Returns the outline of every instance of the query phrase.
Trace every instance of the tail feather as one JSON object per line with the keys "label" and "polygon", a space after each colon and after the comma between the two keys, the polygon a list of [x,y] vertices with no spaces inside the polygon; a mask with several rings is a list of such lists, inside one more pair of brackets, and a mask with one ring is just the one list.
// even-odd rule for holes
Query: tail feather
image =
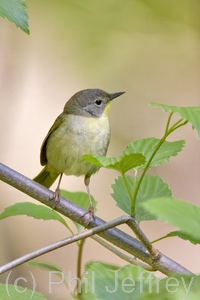
{"label": "tail feather", "polygon": [[48,170],[46,165],[39,174],[34,178],[32,179],[35,181],[48,188],[52,185],[59,175],[59,173],[53,172]]}

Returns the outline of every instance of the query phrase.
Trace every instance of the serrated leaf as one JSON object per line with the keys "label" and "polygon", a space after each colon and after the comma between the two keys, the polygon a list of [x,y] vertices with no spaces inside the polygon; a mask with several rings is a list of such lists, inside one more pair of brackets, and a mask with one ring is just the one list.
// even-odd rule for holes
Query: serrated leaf
{"label": "serrated leaf", "polygon": [[146,160],[144,156],[141,155],[143,154],[137,153],[132,153],[128,154],[125,154],[122,156],[118,166],[118,170],[119,170],[121,174],[125,174],[128,171],[135,168],[140,165],[144,163],[145,163]]}
{"label": "serrated leaf", "polygon": [[171,106],[163,104],[159,104],[154,102],[151,102],[150,105],[154,107],[160,107],[166,112],[170,110],[175,113],[179,113],[181,117],[185,120],[186,120],[192,124],[193,128],[197,130],[199,138],[200,136],[200,106],[194,107],[185,107]]}
{"label": "serrated leaf", "polygon": [[81,299],[86,300],[122,300],[151,300],[149,299],[156,300],[164,299],[177,300],[181,299],[194,300],[198,299],[200,280],[200,276],[184,276],[183,274],[179,275],[171,275],[170,277],[158,278],[152,272],[148,272],[137,266],[127,265],[115,271],[112,271],[106,268],[104,264],[98,262],[94,262],[86,265],[85,276],[86,279],[81,288]]}
{"label": "serrated leaf", "polygon": [[166,238],[173,237],[178,237],[184,240],[187,240],[194,244],[194,245],[199,244],[198,240],[192,237],[187,234],[180,231],[174,231],[172,232],[171,232],[167,234],[166,235],[161,237],[157,239],[152,242],[153,243],[157,242]]}
{"label": "serrated leaf", "polygon": [[13,205],[6,208],[5,209],[0,215],[0,220],[4,219],[5,218],[13,216],[26,215],[30,217],[32,217],[36,219],[51,220],[56,220],[63,224],[65,226],[70,230],[70,229],[66,222],[59,213],[45,206],[32,203],[28,202],[24,202],[22,203],[17,203]]}
{"label": "serrated leaf", "polygon": [[6,18],[13,23],[15,23],[16,26],[21,28],[25,33],[29,34],[28,21],[28,16],[26,12],[26,8],[25,1],[23,0],[0,0],[0,17],[5,18]]}
{"label": "serrated leaf", "polygon": [[8,300],[12,299],[19,300],[25,300],[29,299],[36,300],[47,300],[47,298],[43,295],[40,293],[33,290],[33,291],[27,288],[15,285],[8,284],[4,284],[0,283],[0,300]]}
{"label": "serrated leaf", "polygon": [[145,176],[140,187],[137,197],[136,204],[136,210],[135,208],[136,214],[136,220],[139,222],[146,220],[156,220],[155,215],[151,213],[147,210],[141,205],[150,199],[157,197],[171,197],[172,193],[167,183],[164,182],[161,177],[157,176],[149,175],[146,176]]}
{"label": "serrated leaf", "polygon": [[109,169],[113,169],[120,172],[121,174],[125,174],[127,171],[137,167],[138,166],[145,163],[145,157],[140,153],[128,153],[128,152],[124,154],[124,155],[116,157],[104,157],[92,155],[84,155],[82,158],[83,160],[100,167],[103,167]]}
{"label": "serrated leaf", "polygon": [[[136,221],[140,222],[144,220],[153,220],[158,219],[154,215],[147,211],[141,204],[141,203],[145,202],[150,199],[158,196],[163,197],[171,197],[171,191],[168,186],[159,176],[148,175],[144,177],[141,185],[136,199],[135,207]],[[115,180],[115,184],[111,185],[114,192],[112,196],[116,202],[117,206],[121,208],[125,212],[130,215],[131,213],[131,202],[123,177],[119,177]],[[133,195],[135,181],[136,179],[129,176],[125,176],[129,189]]]}
{"label": "serrated leaf", "polygon": [[111,168],[119,162],[121,158],[120,156],[116,157],[112,157],[98,156],[90,154],[86,154],[88,155],[83,155],[82,158],[83,160],[88,162],[92,164],[100,167]]}
{"label": "serrated leaf", "polygon": [[[185,140],[178,140],[180,141],[171,142],[165,141],[161,146],[155,155],[149,167],[150,168],[154,166],[157,166],[168,161],[171,156],[175,156],[181,151],[185,144]],[[143,154],[146,158],[146,163],[135,168],[139,169],[143,169],[147,166],[146,165],[157,146],[160,141],[159,139],[155,138],[151,137],[153,138],[142,139],[132,142],[129,144],[124,152],[125,153],[132,151],[135,152],[139,152]]]}
{"label": "serrated leaf", "polygon": [[[61,194],[64,198],[68,199],[72,202],[79,206],[80,206],[86,210],[89,208],[89,199],[87,193],[81,192],[71,192],[64,190],[60,190]],[[96,211],[97,201],[96,202],[92,196],[91,197],[92,202],[93,206],[95,212]],[[73,221],[79,232],[83,227],[83,226]]]}
{"label": "serrated leaf", "polygon": [[180,231],[175,231],[170,233],[169,232],[168,237],[174,237],[176,236],[184,240],[187,240],[194,244],[194,245],[199,244],[199,241],[191,236],[190,236],[187,234]]}
{"label": "serrated leaf", "polygon": [[[113,267],[112,270],[102,263],[98,262],[94,262],[86,265],[86,270],[85,274],[87,274],[87,281],[83,283],[82,288],[82,296],[84,300],[88,299],[92,300],[96,299],[101,300],[122,300],[130,300],[139,299],[141,291],[141,285],[138,281],[142,279],[143,286],[142,287],[144,293],[147,289],[148,277],[149,273],[145,271],[140,267],[133,266],[131,265],[127,265],[117,270]],[[152,281],[155,277],[152,273]]]}
{"label": "serrated leaf", "polygon": [[192,242],[194,241],[200,243],[200,234],[199,236],[200,228],[200,208],[190,203],[186,202],[170,197],[165,197],[163,198],[158,198],[152,199],[144,203],[143,202],[143,206],[151,213],[160,220],[164,221],[169,224],[176,227],[178,230],[187,235],[188,239]]}
{"label": "serrated leaf", "polygon": [[[114,193],[111,194],[111,195],[116,202],[116,205],[129,215],[131,214],[131,200],[128,193],[126,185],[122,177],[118,177],[115,181],[114,184],[111,185],[112,188]],[[134,178],[133,178],[130,176],[126,175],[125,178],[127,182],[128,187],[130,191],[133,191],[134,182]]]}
{"label": "serrated leaf", "polygon": [[162,299],[167,300],[194,300],[198,299],[199,295],[200,277],[200,276],[196,276],[192,275],[191,276],[180,274],[182,275],[172,274],[171,276],[163,278],[157,278],[150,276],[151,272],[149,275],[149,279],[148,288],[143,292],[145,293],[141,293],[139,300],[158,300]]}

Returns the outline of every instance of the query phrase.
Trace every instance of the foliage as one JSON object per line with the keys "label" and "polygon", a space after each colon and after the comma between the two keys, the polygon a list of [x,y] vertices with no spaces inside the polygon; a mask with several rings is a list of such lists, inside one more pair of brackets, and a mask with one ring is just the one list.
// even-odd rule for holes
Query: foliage
{"label": "foliage", "polygon": [[[176,236],[195,244],[200,244],[199,230],[200,226],[200,208],[188,202],[174,198],[168,185],[160,176],[146,175],[147,171],[169,161],[170,157],[178,155],[182,151],[185,144],[184,140],[171,142],[166,140],[168,136],[180,127],[190,123],[200,136],[200,107],[184,107],[172,106],[150,102],[151,107],[160,108],[169,113],[168,119],[163,137],[160,139],[153,137],[130,142],[120,157],[99,157],[92,155],[84,155],[83,160],[103,168],[112,169],[120,173],[112,185],[113,192],[112,197],[121,210],[135,219],[138,224],[143,221],[161,220],[177,228],[163,237],[158,237],[154,243],[162,239]],[[154,274],[137,265],[137,260],[126,259],[131,263],[120,268],[115,265],[109,265],[102,262],[91,262],[86,265],[83,272],[81,268],[81,261],[85,239],[80,239],[77,243],[78,250],[77,261],[77,276],[80,280],[73,289],[65,278],[63,281],[70,294],[76,298],[83,299],[141,299],[160,299],[160,294],[165,299],[195,299],[199,296],[200,276],[185,276],[172,273],[170,277],[157,278]],[[61,214],[42,205],[28,203],[17,203],[5,209],[0,215],[0,220],[13,216],[27,215],[36,219],[51,220],[57,221],[66,228],[74,236],[74,232]],[[8,19],[27,34],[29,34],[28,19],[24,0],[0,0],[0,17]],[[0,299],[27,299],[40,300],[48,298],[37,292],[17,285],[0,284]],[[87,194],[78,192],[74,193],[66,191],[61,191],[62,196],[70,200],[74,203],[86,209],[88,201]],[[28,264],[33,267],[37,267],[56,274],[62,281],[63,269],[50,263],[37,261],[32,261]],[[171,18],[171,11],[161,11],[159,0],[154,8],[145,1],[141,1],[158,17]],[[171,125],[172,118],[175,113],[180,115],[180,119]],[[83,227],[74,221],[76,231],[80,234]],[[190,26],[195,28],[195,22],[191,17]],[[109,247],[116,255],[116,248]],[[132,171],[134,175],[127,175],[127,171]],[[97,202],[92,198],[95,209]],[[182,16],[178,14],[177,19],[182,20]],[[103,244],[107,249],[109,245]],[[120,255],[125,259],[126,255]],[[173,18],[179,10],[177,9]],[[134,261],[135,265],[130,265]]]}
{"label": "foliage", "polygon": [[[172,142],[166,141],[167,137],[174,131],[190,122],[195,130],[200,134],[199,107],[183,107],[169,106],[161,104],[151,103],[155,107],[160,107],[166,111],[170,112],[163,137],[160,139],[155,138],[141,139],[130,143],[123,152],[121,156],[109,158],[110,157],[99,157],[92,155],[84,155],[83,160],[101,167],[115,170],[121,174],[112,185],[113,192],[112,196],[118,206],[122,211],[136,219],[138,223],[144,221],[157,220],[161,220],[175,227],[177,230],[157,239],[157,242],[162,239],[177,236],[194,244],[200,244],[199,232],[200,226],[200,208],[188,202],[173,198],[172,192],[160,176],[146,175],[147,170],[160,165],[169,161],[170,157],[178,155],[182,150],[186,142],[182,140]],[[81,270],[81,259],[83,252],[84,240],[80,240],[77,244],[78,248],[78,260],[77,277],[82,279],[72,291],[68,283],[65,279],[65,285],[73,296],[83,299],[125,299],[145,299],[151,296],[154,300],[158,295],[157,277],[138,266],[126,265],[120,269],[116,266],[103,264],[102,262],[92,262],[86,265],[83,273]],[[73,234],[72,230],[60,214],[44,206],[31,203],[18,203],[6,208],[0,215],[0,220],[8,217],[26,214],[36,219],[51,220],[59,221],[63,225]],[[179,288],[173,290],[173,295],[170,294],[171,299],[177,299],[187,294],[188,299],[193,299],[197,293],[195,288],[199,281],[199,277],[190,276],[186,277],[177,275],[167,278],[162,278],[162,284],[159,285],[159,294],[161,291],[163,296],[168,297],[168,288],[175,285]],[[87,194],[78,192],[74,193],[65,191],[61,191],[62,195],[83,208],[87,209]],[[60,277],[62,273],[62,269],[51,264],[43,262],[33,261],[29,265],[39,267],[55,273]],[[181,118],[171,125],[173,113],[179,113]],[[74,222],[79,233],[83,229],[81,225]],[[134,170],[134,176],[126,175],[129,170]],[[32,299],[46,299],[37,294],[37,298]],[[95,207],[96,207],[96,200],[92,199]],[[5,289],[5,285],[1,285],[0,288]],[[188,290],[184,289],[187,283]],[[169,282],[171,279],[171,286]]]}
{"label": "foliage", "polygon": [[47,300],[47,298],[43,295],[42,294],[20,286],[9,285],[5,285],[1,283],[0,284],[0,300],[8,300],[12,299],[19,300],[25,300],[29,299],[36,300]]}
{"label": "foliage", "polygon": [[21,28],[25,33],[29,34],[28,21],[28,16],[26,12],[26,6],[24,2],[26,2],[23,0],[0,0],[0,17],[5,18],[6,18],[13,23],[15,23],[16,26]]}

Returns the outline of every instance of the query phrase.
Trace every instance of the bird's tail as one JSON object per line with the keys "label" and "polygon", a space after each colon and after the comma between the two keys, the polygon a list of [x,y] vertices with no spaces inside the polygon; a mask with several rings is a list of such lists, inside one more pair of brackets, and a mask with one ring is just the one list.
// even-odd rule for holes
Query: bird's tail
{"label": "bird's tail", "polygon": [[48,169],[46,165],[39,174],[34,178],[32,179],[35,181],[48,188],[52,185],[59,175],[59,173],[53,172],[49,170]]}

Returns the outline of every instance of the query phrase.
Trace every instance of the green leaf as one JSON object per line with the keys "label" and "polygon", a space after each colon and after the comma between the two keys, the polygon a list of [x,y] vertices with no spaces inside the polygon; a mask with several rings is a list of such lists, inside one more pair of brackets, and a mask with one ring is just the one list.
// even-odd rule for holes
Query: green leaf
{"label": "green leaf", "polygon": [[173,274],[166,278],[151,278],[150,273],[149,276],[149,280],[147,284],[147,288],[144,291],[144,293],[141,293],[141,298],[140,296],[139,300],[158,300],[162,299],[167,300],[195,300],[199,298],[199,296],[200,276],[188,276],[181,274],[183,275],[173,275]]}
{"label": "green leaf", "polygon": [[51,220],[56,220],[63,224],[65,226],[71,231],[65,220],[64,220],[60,214],[53,210],[45,206],[32,203],[28,202],[24,202],[22,203],[17,203],[13,205],[6,208],[5,209],[0,215],[0,220],[4,219],[5,218],[13,216],[26,215],[32,217],[36,219]]}
{"label": "green leaf", "polygon": [[37,267],[50,271],[60,272],[61,274],[62,270],[61,269],[51,264],[44,262],[34,261],[30,261],[26,264],[29,266],[32,266]]}
{"label": "green leaf", "polygon": [[58,276],[63,282],[66,286],[68,286],[67,281],[65,279],[64,274],[62,270],[56,266],[45,262],[41,262],[37,261],[33,260],[35,261],[30,261],[26,264],[29,266],[38,267],[45,270],[49,271]]}
{"label": "green leaf", "polygon": [[133,150],[130,154],[130,151],[128,154],[128,152],[121,156],[115,157],[96,156],[91,154],[85,155],[81,158],[85,161],[97,166],[102,167],[109,169],[113,169],[120,172],[121,174],[125,174],[127,171],[137,167],[138,166],[145,163],[145,157],[140,153],[133,153]]}
{"label": "green leaf", "polygon": [[[130,265],[125,266],[116,270],[116,268],[108,268],[105,264],[98,262],[93,262],[86,265],[86,270],[85,274],[87,274],[86,281],[83,283],[81,291],[83,292],[82,296],[84,300],[88,299],[93,300],[97,299],[100,300],[122,300],[130,300],[139,299],[141,292],[142,287],[144,293],[147,289],[148,277],[149,273],[143,270],[142,268]],[[156,278],[152,273],[152,279]],[[143,285],[141,288],[140,279]]]}
{"label": "green leaf", "polygon": [[200,106],[194,107],[187,107],[169,106],[164,104],[160,104],[153,102],[151,102],[150,105],[156,107],[160,107],[166,112],[170,110],[175,113],[179,113],[181,117],[191,123],[194,129],[195,128],[197,130],[199,138],[200,136]]}
{"label": "green leaf", "polygon": [[170,277],[157,278],[152,272],[148,272],[137,266],[127,265],[114,271],[106,267],[103,263],[97,262],[86,264],[85,276],[84,281],[81,287],[81,299],[86,300],[122,300],[157,300],[164,299],[177,300],[181,299],[194,300],[198,299],[200,282],[200,276],[195,276],[173,275],[172,273]]}
{"label": "green leaf", "polygon": [[[185,140],[178,140],[180,141],[171,142],[165,141],[161,146],[154,157],[149,167],[150,168],[154,166],[157,166],[163,163],[168,161],[171,156],[175,156],[181,151],[185,144]],[[137,169],[143,169],[147,166],[146,165],[157,146],[160,141],[159,139],[153,138],[149,138],[145,139],[142,139],[132,142],[129,144],[124,152],[125,153],[128,151],[132,150],[134,152],[139,152],[143,154],[146,158],[146,163],[137,167]]]}
{"label": "green leaf", "polygon": [[164,221],[169,224],[176,227],[182,234],[186,234],[188,239],[192,242],[200,243],[200,234],[199,236],[200,228],[200,208],[190,203],[186,202],[170,197],[163,198],[158,198],[152,199],[142,204],[144,207],[157,218]]}
{"label": "green leaf", "polygon": [[[36,300],[47,300],[47,298],[43,295],[40,293],[33,290],[27,289],[26,287],[16,286],[18,285],[4,284],[0,283],[0,300],[8,300],[12,299],[19,300],[25,300],[29,299]],[[33,274],[32,275],[33,277]]]}
{"label": "green leaf", "polygon": [[171,197],[172,193],[167,183],[164,182],[161,177],[157,176],[150,175],[146,175],[143,180],[138,193],[136,203],[136,219],[138,222],[146,220],[153,220],[158,219],[152,214],[141,205],[150,199],[157,197]]}
{"label": "green leaf", "polygon": [[178,237],[184,240],[187,240],[194,244],[194,245],[199,244],[198,240],[192,237],[187,234],[184,233],[180,231],[175,231],[168,233],[168,234],[153,241],[151,242],[153,243],[157,242],[166,238],[173,237]]}
{"label": "green leaf", "polygon": [[190,236],[187,234],[180,231],[175,231],[170,233],[169,232],[168,237],[172,237],[176,236],[182,239],[187,240],[194,244],[194,245],[199,244],[199,241],[191,236]]}
{"label": "green leaf", "polygon": [[[115,181],[111,186],[113,190],[113,192],[111,195],[116,202],[116,205],[129,215],[131,214],[131,200],[128,193],[126,186],[122,177],[118,177]],[[126,175],[125,177],[129,190],[133,191],[134,182],[134,178],[133,178],[130,176]]]}
{"label": "green leaf", "polygon": [[13,23],[15,23],[16,26],[21,28],[25,33],[29,34],[28,21],[28,16],[26,12],[26,6],[24,2],[26,2],[23,0],[0,0],[0,17],[5,18],[6,18]]}
{"label": "green leaf", "polygon": [[[81,192],[71,192],[64,190],[60,190],[61,194],[64,198],[68,199],[72,202],[86,210],[89,208],[89,201],[87,193]],[[95,212],[96,211],[97,201],[96,202],[92,196],[91,197],[92,202],[93,206]],[[83,226],[73,221],[79,232],[83,227]]]}
{"label": "green leaf", "polygon": [[[136,203],[136,220],[139,222],[145,220],[153,220],[158,219],[140,204],[150,199],[158,196],[163,197],[171,197],[171,191],[168,186],[159,176],[148,175],[144,177],[142,182],[137,196]],[[130,199],[127,191],[126,186],[122,177],[118,177],[115,181],[115,184],[111,185],[114,192],[112,196],[116,202],[117,206],[121,208],[125,212],[130,215],[131,213],[131,199]],[[135,181],[136,179],[129,176],[125,176],[129,189],[133,194]]]}

